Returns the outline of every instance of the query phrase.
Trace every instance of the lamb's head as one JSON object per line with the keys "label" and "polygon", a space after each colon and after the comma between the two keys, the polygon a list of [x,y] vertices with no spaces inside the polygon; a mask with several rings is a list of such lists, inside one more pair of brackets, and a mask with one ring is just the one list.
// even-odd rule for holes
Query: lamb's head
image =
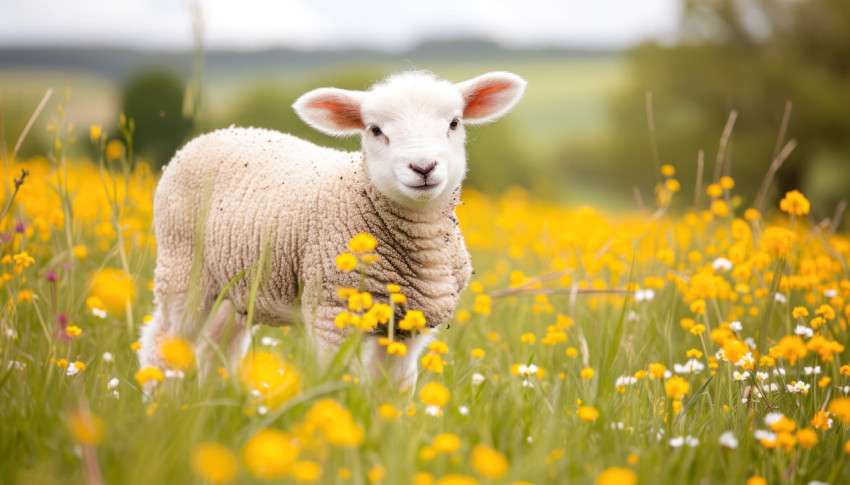
{"label": "lamb's head", "polygon": [[410,207],[421,207],[434,202],[445,201],[460,185],[466,173],[465,125],[489,123],[506,114],[520,99],[527,83],[520,77],[508,72],[492,72],[458,84],[438,79],[429,72],[412,71],[393,75],[365,91],[352,91],[333,88],[322,88],[311,91],[300,97],[293,106],[298,115],[308,124],[321,132],[334,136],[361,135],[370,180],[381,193],[400,204]]}

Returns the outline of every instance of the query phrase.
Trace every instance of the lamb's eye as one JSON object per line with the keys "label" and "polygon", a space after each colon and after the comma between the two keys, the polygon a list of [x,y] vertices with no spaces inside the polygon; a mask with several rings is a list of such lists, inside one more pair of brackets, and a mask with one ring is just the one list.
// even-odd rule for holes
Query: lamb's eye
{"label": "lamb's eye", "polygon": [[456,130],[457,126],[458,128],[459,120],[456,118],[452,120],[450,124],[450,129],[452,130]]}
{"label": "lamb's eye", "polygon": [[381,129],[377,126],[373,126],[371,127],[371,131],[375,137],[380,136],[382,133]]}

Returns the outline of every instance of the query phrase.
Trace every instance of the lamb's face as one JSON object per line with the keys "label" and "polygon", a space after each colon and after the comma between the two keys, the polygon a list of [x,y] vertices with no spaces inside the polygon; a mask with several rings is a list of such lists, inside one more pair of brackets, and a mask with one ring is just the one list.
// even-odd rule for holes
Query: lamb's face
{"label": "lamb's face", "polygon": [[523,94],[526,82],[517,76],[509,73],[492,73],[458,84],[436,79],[431,73],[415,71],[394,75],[365,92],[323,88],[309,92],[297,100],[293,108],[311,126],[329,134],[343,136],[358,133],[362,135],[362,145],[370,178],[375,187],[386,196],[404,206],[415,207],[446,200],[460,185],[466,172],[465,133],[464,125],[490,122],[508,112]]}

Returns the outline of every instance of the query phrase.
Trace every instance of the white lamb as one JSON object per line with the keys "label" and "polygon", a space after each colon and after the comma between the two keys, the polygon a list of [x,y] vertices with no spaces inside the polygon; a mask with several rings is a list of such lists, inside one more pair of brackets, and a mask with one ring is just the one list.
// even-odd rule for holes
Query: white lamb
{"label": "white lamb", "polygon": [[[245,325],[252,279],[241,277],[226,293],[226,302],[204,328],[217,296],[239,272],[256,266],[263,253],[268,257],[268,270],[255,301],[255,319],[275,326],[292,322],[292,305],[302,286],[301,305],[303,318],[318,353],[319,363],[327,363],[348,333],[334,324],[334,317],[345,309],[336,292],[337,287],[358,287],[358,274],[342,272],[335,265],[335,256],[347,250],[347,242],[358,233],[371,233],[378,241],[379,260],[370,267],[365,287],[379,301],[388,301],[387,284],[398,284],[408,299],[406,308],[422,310],[430,328],[449,321],[471,273],[470,259],[454,215],[466,169],[465,125],[490,123],[508,112],[521,98],[527,82],[512,73],[493,72],[455,85],[422,70],[393,75],[364,92],[322,87],[302,95],[293,106],[300,118],[319,131],[334,136],[362,135],[362,152],[352,153],[320,147],[290,135],[262,129],[230,128],[197,137],[179,151],[166,168],[155,193],[154,224],[159,248],[153,286],[158,307],[152,320],[142,330],[141,366],[164,367],[157,347],[163,338],[175,335],[197,340],[202,328],[208,338],[221,344],[231,359],[239,359],[251,339]],[[372,355],[374,369],[382,369],[403,388],[415,384],[417,374],[416,357],[427,340],[395,330],[396,336],[408,337],[406,358],[388,358],[378,345]],[[388,332],[385,324],[369,335],[369,342]],[[213,355],[208,351],[198,353],[202,368]],[[227,326],[229,316],[235,315],[235,325]]]}

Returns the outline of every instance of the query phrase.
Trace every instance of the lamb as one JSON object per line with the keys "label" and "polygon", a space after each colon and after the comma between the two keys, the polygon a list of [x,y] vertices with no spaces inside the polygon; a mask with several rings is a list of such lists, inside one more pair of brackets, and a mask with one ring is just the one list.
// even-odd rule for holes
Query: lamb
{"label": "lamb", "polygon": [[[142,329],[140,366],[164,367],[157,344],[174,334],[198,341],[199,349],[205,347],[199,333],[220,344],[231,360],[242,357],[251,338],[245,323],[251,290],[250,277],[236,278],[217,314],[210,316],[217,296],[240,272],[257,266],[263,254],[268,256],[268,269],[254,301],[254,320],[275,326],[291,323],[300,285],[302,318],[321,363],[327,363],[346,337],[346,330],[335,326],[334,317],[345,309],[336,292],[338,287],[358,287],[359,275],[335,268],[335,257],[346,250],[349,239],[361,232],[376,237],[378,260],[370,266],[365,286],[377,301],[388,301],[387,284],[398,284],[407,298],[407,308],[422,310],[429,328],[448,322],[471,275],[470,257],[454,216],[466,170],[465,126],[492,122],[507,113],[522,97],[527,81],[509,72],[492,72],[455,85],[422,70],[394,74],[364,92],[321,87],[302,95],[292,106],[301,119],[316,130],[335,137],[362,135],[362,152],[351,153],[317,146],[288,134],[263,129],[230,127],[197,137],[180,150],[167,165],[154,195],[154,221],[158,250],[154,280],[156,310],[153,319]],[[388,356],[374,342],[388,331],[385,324],[367,335],[364,343],[373,346],[370,368],[382,370],[402,388],[416,385],[417,357],[428,337],[410,337],[396,327],[395,334],[408,340],[406,357]],[[201,367],[215,356],[207,349],[197,353]]]}

